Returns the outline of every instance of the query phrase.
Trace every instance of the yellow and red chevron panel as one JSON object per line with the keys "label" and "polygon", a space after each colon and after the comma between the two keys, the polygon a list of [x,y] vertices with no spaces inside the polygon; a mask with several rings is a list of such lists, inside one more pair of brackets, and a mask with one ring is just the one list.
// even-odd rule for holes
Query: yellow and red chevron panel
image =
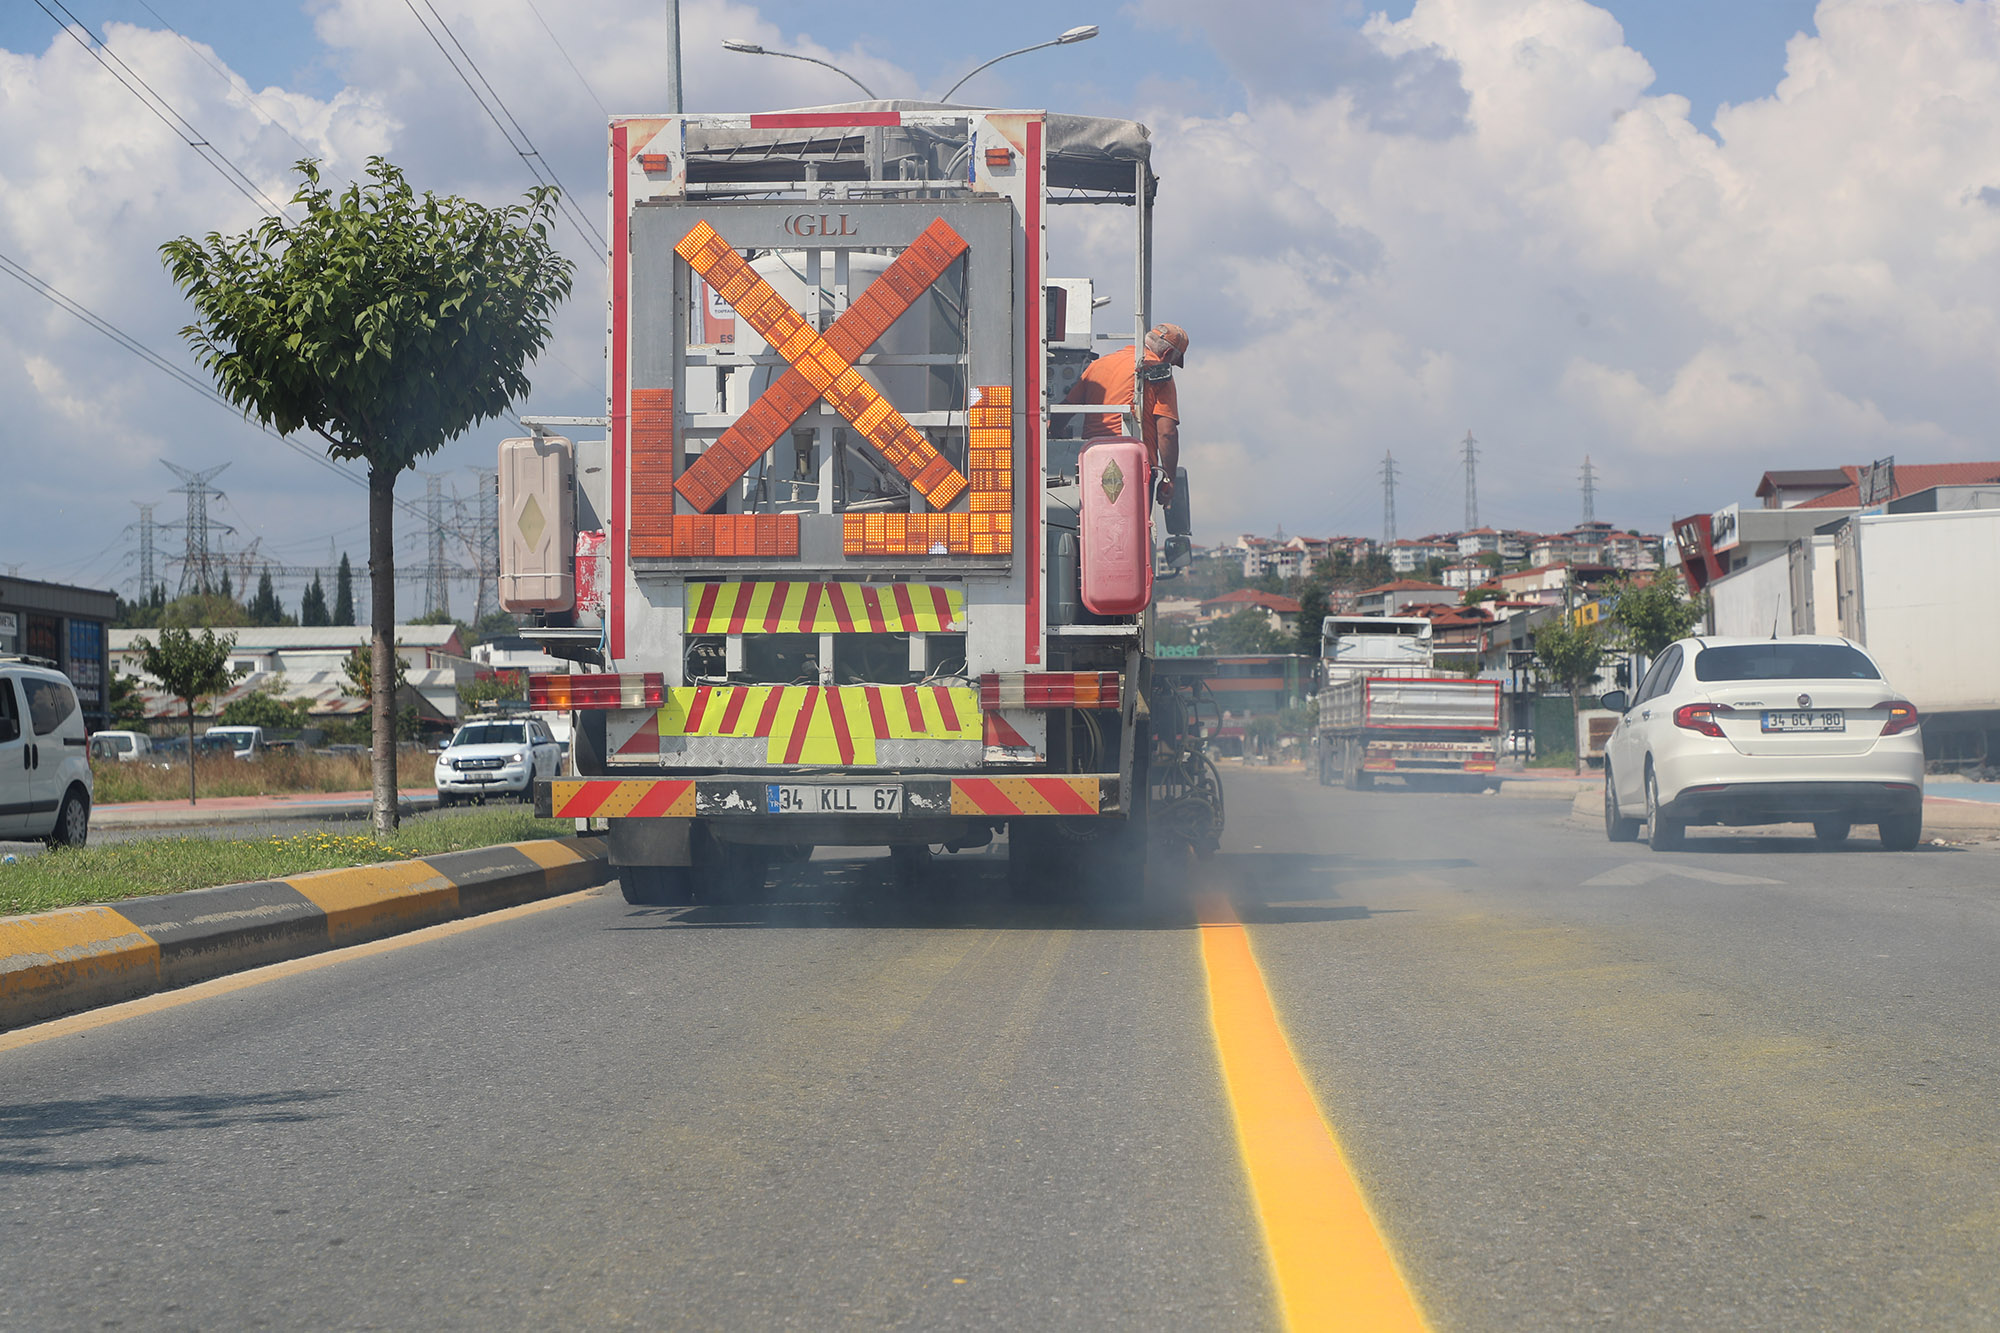
{"label": "yellow and red chevron panel", "polygon": [[[824,335],[820,334],[705,221],[698,223],[674,248],[791,366],[677,483],[677,489],[698,511],[710,508],[818,397],[838,410],[933,507],[945,508],[966,489],[967,481],[852,364],[967,248],[965,240],[938,218]],[[864,299],[882,289],[879,301]]]}
{"label": "yellow and red chevron panel", "polygon": [[994,816],[1095,815],[1100,813],[1102,786],[1098,777],[1040,776],[1020,776],[1000,778],[956,778],[951,780],[951,812],[955,815]]}
{"label": "yellow and red chevron panel", "polygon": [[1011,554],[1014,464],[1010,386],[981,386],[975,404],[968,410],[970,489],[969,512],[949,514],[850,514],[843,516],[843,555],[894,556],[946,554],[986,555]]}
{"label": "yellow and red chevron panel", "polygon": [[554,818],[625,817],[692,817],[696,811],[695,785],[693,779],[557,779],[550,784],[550,816]]}
{"label": "yellow and red chevron panel", "polygon": [[624,760],[672,755],[687,763],[706,763],[700,740],[753,741],[754,759],[741,746],[715,747],[715,762],[867,766],[884,763],[883,746],[904,742],[970,742],[975,763],[984,732],[975,689],[938,686],[750,686],[682,686],[668,691],[666,705],[648,715],[636,732],[612,739],[613,753]]}
{"label": "yellow and red chevron panel", "polygon": [[686,584],[685,632],[692,634],[821,633],[935,633],[964,628],[964,593],[960,588],[931,584],[890,583],[790,582],[764,582]]}

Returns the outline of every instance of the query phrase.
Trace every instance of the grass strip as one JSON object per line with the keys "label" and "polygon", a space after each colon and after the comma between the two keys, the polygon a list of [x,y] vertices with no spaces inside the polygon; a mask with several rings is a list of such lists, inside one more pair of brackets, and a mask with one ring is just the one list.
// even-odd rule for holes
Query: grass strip
{"label": "grass strip", "polygon": [[312,871],[386,862],[518,841],[574,836],[574,821],[540,820],[524,809],[481,809],[409,819],[387,843],[365,834],[318,830],[288,837],[244,839],[173,837],[71,849],[56,849],[0,867],[0,917],[280,877]]}

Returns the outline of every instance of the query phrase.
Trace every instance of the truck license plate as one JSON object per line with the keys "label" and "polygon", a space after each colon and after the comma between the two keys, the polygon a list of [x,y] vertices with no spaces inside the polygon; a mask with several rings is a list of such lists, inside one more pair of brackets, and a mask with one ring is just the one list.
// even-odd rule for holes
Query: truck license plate
{"label": "truck license plate", "polygon": [[808,814],[879,814],[900,815],[903,810],[903,788],[899,785],[804,785],[768,784],[767,789],[767,812],[773,814],[801,813]]}
{"label": "truck license plate", "polygon": [[1769,732],[1844,732],[1844,710],[1801,710],[1797,711],[1764,711],[1762,718],[1762,731]]}

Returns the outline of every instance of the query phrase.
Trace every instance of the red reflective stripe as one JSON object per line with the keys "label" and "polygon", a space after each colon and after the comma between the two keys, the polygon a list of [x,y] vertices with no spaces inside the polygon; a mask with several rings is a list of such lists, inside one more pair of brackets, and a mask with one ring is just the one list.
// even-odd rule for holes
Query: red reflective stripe
{"label": "red reflective stripe", "polygon": [[[1046,409],[1042,405],[1045,322],[1042,268],[1046,241],[1043,232],[1044,188],[1043,121],[1037,117],[1026,124],[1024,237],[1026,266],[1025,341],[1024,355],[1026,454],[1024,472],[1026,506],[1018,542],[1026,546],[1025,663],[1031,666],[1042,665],[1042,562],[1046,528],[1042,433]],[[1146,485],[1149,479],[1139,478],[1136,483]]]}
{"label": "red reflective stripe", "polygon": [[711,628],[711,621],[722,584],[710,583],[703,586],[695,617],[695,626],[698,632],[708,632]]}
{"label": "red reflective stripe", "polygon": [[768,633],[777,631],[782,615],[783,606],[789,595],[790,584],[786,582],[779,582],[774,585],[771,600],[768,606],[764,622],[764,631]]}
{"label": "red reflective stripe", "polygon": [[855,755],[855,748],[845,715],[845,710],[838,696],[838,687],[828,687],[826,694],[827,702],[833,725],[838,752],[842,765],[852,765]]}
{"label": "red reflective stripe", "polygon": [[900,629],[905,632],[915,631],[915,612],[907,584],[897,583],[894,587],[894,595],[900,620]]}
{"label": "red reflective stripe", "polygon": [[1017,814],[1022,813],[1014,804],[1002,795],[993,781],[986,779],[961,779],[954,782],[955,788],[970,798],[984,814]]}
{"label": "red reflective stripe", "polygon": [[818,607],[825,585],[818,582],[808,583],[804,602],[799,619],[799,628],[801,632],[816,632],[815,619]]}
{"label": "red reflective stripe", "polygon": [[728,631],[730,635],[742,634],[756,585],[752,584],[740,585],[737,597],[732,608]]}
{"label": "red reflective stripe", "polygon": [[627,126],[619,125],[611,130],[612,235],[610,273],[611,314],[610,387],[611,483],[608,587],[606,591],[608,611],[608,648],[612,666],[623,657],[625,644],[624,582],[627,560],[627,510],[626,485],[629,414],[629,248]]}
{"label": "red reflective stripe", "polygon": [[921,705],[921,696],[916,688],[905,686],[902,691],[908,726],[913,732],[924,733],[928,731]]}
{"label": "red reflective stripe", "polygon": [[575,792],[556,817],[591,817],[610,797],[621,784],[620,780],[589,781]]}
{"label": "red reflective stripe", "polygon": [[854,624],[845,593],[845,589],[837,585],[824,585],[826,589],[826,597],[833,611],[836,625],[839,632],[850,633],[854,631]]}
{"label": "red reflective stripe", "polygon": [[1097,807],[1085,801],[1070,781],[1062,778],[1031,778],[1027,779],[1033,789],[1060,814],[1071,815],[1085,815],[1098,813]]}
{"label": "red reflective stripe", "polygon": [[771,734],[774,720],[780,704],[785,687],[775,686],[769,688],[765,704],[759,715],[754,734],[761,738],[768,738]]}
{"label": "red reflective stripe", "polygon": [[877,740],[891,737],[881,690],[875,687],[866,687],[865,696],[868,706],[873,733]]}
{"label": "red reflective stripe", "polygon": [[729,699],[718,729],[720,735],[733,735],[748,698],[749,689],[739,687],[729,690]]}
{"label": "red reflective stripe", "polygon": [[701,722],[712,687],[704,685],[698,687],[685,721],[683,734],[692,736],[698,734]]}
{"label": "red reflective stripe", "polygon": [[932,687],[932,692],[938,706],[944,730],[948,732],[955,732],[959,726],[957,716],[946,687]]}
{"label": "red reflective stripe", "polygon": [[685,780],[661,780],[653,783],[645,795],[634,805],[629,814],[634,817],[656,817],[664,814],[692,782]]}
{"label": "red reflective stripe", "polygon": [[937,616],[940,630],[950,626],[952,619],[948,597],[945,589],[940,586],[932,585],[929,589]]}
{"label": "red reflective stripe", "polygon": [[805,704],[794,721],[792,733],[787,743],[783,763],[794,764],[799,762],[807,737],[810,721],[820,693],[820,686],[808,686]]}
{"label": "red reflective stripe", "polygon": [[872,585],[863,585],[862,595],[871,630],[875,632],[885,632],[888,628],[881,604],[879,590]]}

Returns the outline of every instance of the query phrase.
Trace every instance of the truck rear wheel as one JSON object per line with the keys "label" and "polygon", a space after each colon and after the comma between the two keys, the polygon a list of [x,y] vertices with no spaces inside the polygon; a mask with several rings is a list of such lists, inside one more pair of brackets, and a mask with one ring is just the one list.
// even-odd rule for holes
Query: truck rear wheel
{"label": "truck rear wheel", "polygon": [[652,906],[682,906],[693,902],[693,885],[691,868],[684,866],[622,866],[617,869],[622,896],[628,904]]}
{"label": "truck rear wheel", "polygon": [[1350,790],[1370,790],[1374,784],[1374,775],[1363,769],[1363,747],[1353,742],[1343,742],[1342,748],[1343,764],[1343,785]]}
{"label": "truck rear wheel", "polygon": [[714,837],[703,823],[697,822],[691,830],[689,847],[693,901],[708,904],[738,904],[762,897],[767,886],[772,850],[761,846],[723,842]]}

